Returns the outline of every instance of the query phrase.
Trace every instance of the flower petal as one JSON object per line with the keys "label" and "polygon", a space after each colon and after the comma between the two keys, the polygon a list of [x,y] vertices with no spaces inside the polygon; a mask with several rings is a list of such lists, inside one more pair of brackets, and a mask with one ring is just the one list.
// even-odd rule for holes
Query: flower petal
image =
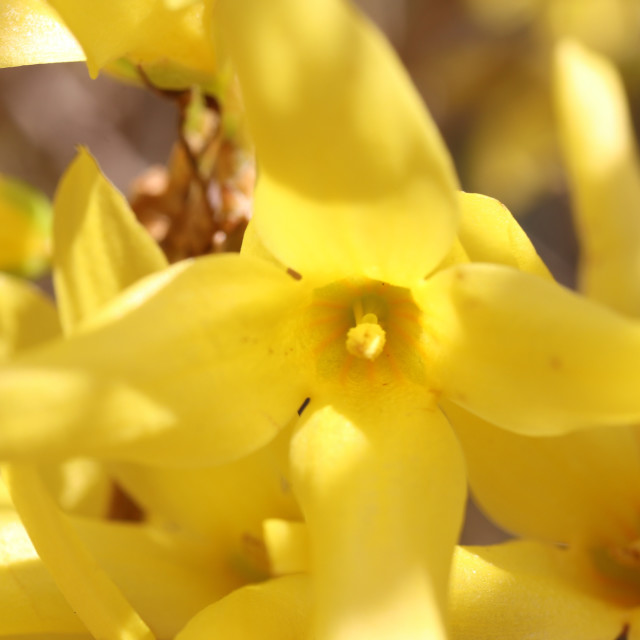
{"label": "flower petal", "polygon": [[314,399],[306,409],[301,424],[292,441],[292,477],[309,529],[312,571],[316,585],[317,617],[316,638],[335,640],[357,638],[383,639],[418,637],[445,638],[445,626],[443,609],[452,548],[459,532],[465,493],[464,469],[459,447],[447,422],[428,396],[417,390],[389,391],[355,388],[334,403]]}
{"label": "flower petal", "polygon": [[0,269],[23,276],[34,278],[43,275],[49,268],[51,255],[51,232],[52,210],[49,200],[39,191],[19,180],[2,175],[0,175]]}
{"label": "flower petal", "polygon": [[203,72],[213,73],[215,69],[215,56],[209,31],[210,26],[204,19],[206,2],[193,3],[188,6],[173,10],[162,0],[137,0],[133,3],[126,0],[97,0],[91,4],[91,12],[87,12],[83,0],[49,0],[82,46],[86,54],[89,70],[93,78],[108,63],[126,55],[135,64],[163,62]]}
{"label": "flower petal", "polygon": [[[200,609],[238,585],[238,578],[230,575],[228,568],[216,566],[204,544],[195,544],[178,536],[139,525],[101,522],[83,518],[73,520],[73,524],[83,542],[95,557],[98,563],[113,579],[159,637],[170,638]],[[0,597],[0,615],[3,637],[24,637],[28,634],[42,634],[42,638],[83,631],[84,627],[56,585],[49,570],[38,556],[16,512],[12,509],[0,512]]]}
{"label": "flower petal", "polygon": [[97,521],[88,519],[75,519],[74,524],[81,538],[89,550],[158,638],[173,638],[188,621],[204,607],[242,585],[241,577],[211,541],[167,532],[146,525]]}
{"label": "flower petal", "polygon": [[61,330],[56,310],[52,303],[34,286],[27,282],[11,276],[0,274],[0,361],[3,361],[28,348],[45,342],[59,336]]}
{"label": "flower petal", "polygon": [[27,634],[36,634],[81,633],[85,628],[61,594],[53,579],[38,556],[16,512],[12,509],[2,509],[0,513],[0,594],[0,618],[2,622],[2,636],[22,637]]}
{"label": "flower petal", "polygon": [[166,521],[216,542],[216,546],[230,558],[234,557],[240,562],[245,560],[247,543],[262,538],[262,522],[269,517],[293,519],[301,518],[288,481],[288,452],[291,429],[287,428],[265,446],[246,456],[228,464],[195,469],[171,469],[131,464],[112,464],[109,468],[119,482],[153,520]]}
{"label": "flower petal", "polygon": [[541,278],[499,265],[469,264],[446,269],[413,289],[413,295],[424,313],[426,356],[430,362],[435,386],[444,396],[482,418],[506,429],[532,435],[557,435],[587,427],[626,424],[640,419],[640,372],[636,364],[640,351],[640,326],[554,283]]}
{"label": "flower petal", "polygon": [[95,640],[93,636],[87,633],[82,634],[78,634],[72,633],[70,634],[64,633],[60,634],[55,634],[55,636],[48,634],[37,634],[21,635],[19,640]]}
{"label": "flower petal", "polygon": [[446,403],[443,408],[460,439],[465,455],[471,487],[475,497],[485,511],[502,527],[528,537],[583,546],[604,545],[617,546],[627,544],[637,538],[636,515],[640,477],[640,460],[637,447],[637,436],[629,429],[592,429],[562,436],[534,438],[515,434],[491,425],[452,403]]}
{"label": "flower petal", "polygon": [[574,42],[566,41],[557,48],[555,62],[555,86],[557,111],[559,116],[562,147],[569,172],[582,254],[580,265],[580,288],[589,296],[629,315],[640,316],[640,219],[637,214],[640,204],[640,175],[633,128],[619,72],[606,59]]}
{"label": "flower petal", "polygon": [[304,640],[314,637],[309,633],[310,625],[310,596],[307,576],[287,576],[242,588],[208,607],[195,616],[177,636],[175,640],[209,640],[213,637],[248,640]]}
{"label": "flower petal", "polygon": [[448,254],[437,267],[442,270],[455,264],[469,262],[486,262],[510,266],[548,278],[552,277],[526,234],[506,207],[497,200],[483,195],[463,192],[459,192],[458,197],[461,210],[461,216],[457,237]]}
{"label": "flower petal", "polygon": [[292,324],[300,306],[308,298],[304,286],[265,262],[228,253],[181,264],[148,278],[125,292],[92,325],[92,330],[33,352],[0,371],[0,458],[85,455],[168,465],[214,464],[240,457],[264,445],[289,422],[308,393],[304,367],[300,366]]}
{"label": "flower petal", "polygon": [[54,274],[57,300],[62,321],[67,333],[98,310],[128,286],[145,276],[166,267],[168,263],[158,246],[136,219],[125,199],[102,175],[95,161],[85,149],[81,148],[76,158],[64,174],[57,191],[54,206]]}
{"label": "flower petal", "polygon": [[600,640],[620,637],[628,619],[629,612],[590,593],[586,587],[584,574],[574,567],[571,552],[534,542],[510,542],[489,547],[457,548],[454,560],[451,582],[450,605],[452,625],[451,640],[519,640],[526,638],[533,640],[574,640]]}
{"label": "flower petal", "polygon": [[110,579],[91,556],[73,528],[56,506],[43,483],[35,466],[26,464],[3,465],[2,472],[10,491],[13,502],[40,557],[46,565],[64,596],[78,616],[94,636],[106,638],[126,638],[153,640],[153,634]]}
{"label": "flower petal", "polygon": [[14,509],[10,496],[8,489],[1,475],[0,476],[0,514],[7,509],[13,511]]}
{"label": "flower petal", "polygon": [[547,278],[552,277],[526,234],[506,207],[497,200],[483,195],[460,192],[459,196],[462,214],[458,231],[458,237],[470,261],[475,262],[487,262],[509,266]]}
{"label": "flower petal", "polygon": [[[48,341],[59,336],[61,331],[58,315],[51,301],[42,294],[40,290],[26,281],[0,274],[0,360],[6,360],[28,348]],[[42,470],[46,477],[46,482],[63,510],[95,516],[101,516],[105,514],[111,500],[111,479],[107,477],[97,461],[74,459],[59,465],[48,465]]]}
{"label": "flower petal", "polygon": [[46,485],[58,504],[65,513],[70,513],[97,518],[107,517],[113,505],[113,480],[106,472],[103,463],[94,459],[82,458],[71,458],[61,463],[43,464],[38,466]]}
{"label": "flower petal", "polygon": [[255,219],[254,215],[248,222],[243,238],[240,252],[241,254],[260,258],[286,270],[287,267],[280,262],[265,246],[256,230]]}
{"label": "flower petal", "polygon": [[269,250],[281,261],[305,276],[327,281],[350,275],[362,275],[404,286],[426,275],[444,257],[453,241],[457,216],[456,181],[450,160],[435,127],[390,46],[373,27],[342,0],[275,0],[265,3],[260,0],[229,0],[219,3],[219,23],[241,81],[249,123],[256,144],[260,173],[255,197],[256,229]]}
{"label": "flower petal", "polygon": [[4,0],[0,6],[0,31],[3,35],[3,42],[0,51],[0,67],[9,67],[57,62],[67,62],[84,60],[85,56],[83,50],[52,8],[43,0]]}
{"label": "flower petal", "polygon": [[306,524],[302,522],[294,522],[271,518],[264,521],[264,539],[272,575],[284,575],[294,573],[308,572],[310,568],[309,561],[309,542]]}

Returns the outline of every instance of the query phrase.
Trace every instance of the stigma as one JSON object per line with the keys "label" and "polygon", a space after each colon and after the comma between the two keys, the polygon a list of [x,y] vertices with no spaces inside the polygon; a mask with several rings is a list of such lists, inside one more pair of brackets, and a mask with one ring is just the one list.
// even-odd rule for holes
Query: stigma
{"label": "stigma", "polygon": [[386,342],[386,335],[385,331],[380,324],[377,315],[367,307],[373,306],[370,299],[357,299],[353,306],[353,309],[356,325],[348,330],[346,341],[346,349],[352,355],[366,360],[373,361],[382,353]]}

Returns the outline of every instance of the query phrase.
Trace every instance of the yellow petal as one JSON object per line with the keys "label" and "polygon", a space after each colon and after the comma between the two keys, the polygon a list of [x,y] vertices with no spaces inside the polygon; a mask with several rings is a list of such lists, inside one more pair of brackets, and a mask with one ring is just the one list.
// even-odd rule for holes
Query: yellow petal
{"label": "yellow petal", "polygon": [[620,311],[638,317],[640,313],[640,219],[637,214],[640,207],[640,172],[635,144],[635,137],[621,79],[615,68],[604,58],[573,42],[562,42],[556,51],[555,68],[556,107],[559,117],[562,147],[569,174],[582,253],[580,263],[580,287],[587,295]]}
{"label": "yellow petal", "polygon": [[637,536],[636,516],[637,494],[637,480],[640,476],[640,460],[637,453],[637,437],[629,428],[609,429],[591,429],[563,436],[533,438],[514,434],[489,424],[451,403],[445,403],[444,410],[460,439],[465,455],[471,488],[482,508],[502,527],[528,537],[555,542],[569,543],[587,548],[594,545],[619,546],[633,541]]}
{"label": "yellow petal", "polygon": [[60,464],[44,464],[39,467],[45,483],[58,504],[64,512],[100,518],[107,517],[112,506],[113,494],[113,484],[112,479],[106,472],[103,464],[96,460],[84,458],[72,458]]}
{"label": "yellow petal", "polygon": [[455,240],[448,253],[438,266],[438,271],[457,264],[470,262],[469,257],[458,236]]}
{"label": "yellow petal", "polygon": [[357,274],[403,286],[424,276],[444,257],[454,239],[457,214],[456,183],[451,162],[434,125],[391,48],[367,21],[341,0],[302,1],[292,0],[227,0],[218,4],[220,28],[238,71],[260,167],[255,203],[257,231],[267,248],[283,263],[308,277],[329,280]]}
{"label": "yellow petal", "polygon": [[97,0],[91,4],[91,12],[87,11],[83,0],[50,0],[50,4],[55,8],[84,49],[90,73],[95,77],[102,67],[118,58],[126,56],[136,64],[163,62],[210,73],[215,70],[215,60],[209,23],[204,20],[206,2],[197,2],[174,10],[163,0]]}
{"label": "yellow petal", "polygon": [[29,277],[37,277],[48,271],[51,255],[51,224],[52,214],[50,202],[43,194],[20,180],[0,175],[0,270],[6,271]]}
{"label": "yellow petal", "polygon": [[184,8],[200,2],[202,0],[164,0],[164,4],[169,8],[173,10],[176,10]]}
{"label": "yellow petal", "polygon": [[314,637],[310,632],[310,596],[307,576],[288,576],[275,579],[259,584],[247,586],[234,592],[225,598],[203,610],[176,636],[176,640],[209,640],[213,638],[247,640],[310,640]]}
{"label": "yellow petal", "polygon": [[264,532],[264,539],[269,559],[272,575],[284,575],[294,573],[308,572],[310,568],[309,559],[309,540],[306,524],[302,522],[294,522],[271,518],[265,521],[263,526]]}
{"label": "yellow petal", "polygon": [[0,31],[3,39],[0,48],[0,67],[11,67],[32,64],[79,61],[86,59],[83,50],[56,13],[44,0],[4,0],[0,6]]}
{"label": "yellow petal", "polygon": [[[508,45],[496,38],[487,40],[479,47],[470,43],[441,66],[440,73],[448,74],[448,82],[456,82],[451,76],[456,73],[468,87],[457,95],[458,110],[471,115],[473,122],[464,135],[464,157],[466,184],[471,190],[491,194],[506,204],[517,215],[527,212],[540,205],[541,199],[557,188],[558,178],[557,148],[547,73],[533,68],[530,57],[515,55],[510,61],[510,72],[499,79],[491,80],[486,74],[492,68],[495,72],[498,59],[511,53]],[[501,4],[514,4],[500,0]],[[432,75],[439,71],[434,67]],[[451,105],[449,112],[457,108]]]}
{"label": "yellow petal", "polygon": [[80,537],[91,553],[158,638],[174,638],[177,632],[200,610],[241,585],[242,581],[216,547],[216,542],[159,530],[149,526],[91,520],[78,518],[73,521]]}
{"label": "yellow petal", "polygon": [[154,636],[136,612],[124,598],[122,594],[91,556],[71,525],[55,505],[41,479],[35,466],[26,464],[3,465],[2,472],[10,490],[12,499],[39,556],[47,566],[62,593],[80,619],[94,636],[107,639],[127,638],[153,640]]}
{"label": "yellow petal", "polygon": [[590,593],[583,574],[573,565],[573,556],[568,551],[533,542],[512,542],[491,547],[457,548],[454,560],[451,582],[450,608],[452,625],[451,640],[520,640],[524,638],[539,640],[597,640],[618,638],[627,624],[629,612]]}
{"label": "yellow petal", "polygon": [[447,256],[438,266],[440,270],[458,263],[473,261],[507,265],[545,277],[551,278],[550,274],[526,234],[506,207],[495,199],[482,195],[463,192],[458,192],[461,216],[457,237]]}
{"label": "yellow petal", "polygon": [[52,303],[34,286],[22,280],[0,273],[0,361],[8,359],[23,350],[55,338],[60,334],[60,327],[56,310]]}
{"label": "yellow petal", "polygon": [[497,200],[483,195],[460,192],[459,196],[462,214],[458,231],[458,237],[470,261],[475,262],[487,262],[509,266],[550,279],[550,274],[528,237],[506,207]]}
{"label": "yellow petal", "polygon": [[312,400],[292,441],[292,477],[309,529],[312,571],[316,585],[317,639],[372,639],[445,638],[444,605],[451,553],[459,531],[465,492],[464,468],[459,447],[450,428],[432,400],[422,392],[394,392],[370,388],[349,390],[349,395],[333,403]]}
{"label": "yellow petal", "polygon": [[640,352],[640,327],[627,319],[552,282],[503,266],[483,264],[469,264],[450,268],[439,273],[413,290],[413,295],[425,314],[425,347],[436,387],[445,397],[492,423],[515,432],[537,435],[557,435],[587,427],[626,424],[640,419],[640,372],[636,365]]}
{"label": "yellow petal", "polygon": [[55,640],[95,640],[93,636],[87,633],[81,634],[77,634],[73,633],[71,634],[64,633],[60,634],[55,634],[55,636],[51,636],[50,634],[35,634],[21,635],[19,640],[49,640],[53,638]]}
{"label": "yellow petal", "polygon": [[230,254],[205,258],[160,272],[128,290],[111,305],[89,331],[30,353],[0,372],[0,458],[84,455],[168,465],[213,464],[243,456],[268,442],[289,422],[308,393],[304,370],[299,361],[292,323],[297,320],[297,309],[308,297],[301,284],[264,261]]}
{"label": "yellow petal", "polygon": [[[204,543],[187,542],[185,538],[139,525],[100,522],[87,519],[74,519],[73,524],[83,542],[95,557],[98,563],[113,579],[159,637],[170,638],[198,611],[239,584],[237,577],[233,577],[228,569],[215,565]],[[43,638],[64,633],[81,632],[84,627],[61,593],[47,568],[37,554],[15,511],[6,509],[0,513],[0,593],[0,615],[3,637],[23,637],[27,634],[41,634]]]}
{"label": "yellow petal", "polygon": [[244,234],[241,247],[241,254],[261,258],[279,267],[287,269],[265,246],[256,230],[255,217],[252,217],[249,221]]}
{"label": "yellow petal", "polygon": [[0,513],[8,509],[12,511],[14,510],[13,504],[11,501],[10,495],[6,484],[0,475]]}
{"label": "yellow petal", "polygon": [[159,248],[148,233],[137,221],[125,199],[102,175],[95,161],[86,150],[81,148],[76,158],[63,177],[57,191],[54,206],[54,274],[57,300],[63,325],[67,334],[82,321],[89,317],[128,286],[145,276],[167,266],[167,261]]}
{"label": "yellow petal", "polygon": [[[262,522],[269,517],[291,519],[301,518],[292,493],[288,476],[288,451],[291,429],[287,428],[268,444],[251,454],[231,463],[198,469],[172,469],[130,464],[114,464],[109,467],[117,480],[145,510],[150,517],[173,523],[216,542],[216,546],[236,562],[243,563],[252,559],[249,544],[258,542],[262,535]],[[257,558],[263,562],[248,568],[266,570],[263,558]]]}
{"label": "yellow petal", "polygon": [[637,55],[638,50],[637,29],[637,5],[627,0],[589,0],[585,2],[571,2],[555,1],[546,6],[544,12],[545,26],[552,38],[557,41],[561,38],[573,38],[617,60],[626,61]]}
{"label": "yellow petal", "polygon": [[2,620],[2,637],[22,637],[26,634],[50,634],[82,632],[84,627],[60,592],[53,579],[38,556],[16,512],[12,509],[0,510],[0,594],[0,620]]}

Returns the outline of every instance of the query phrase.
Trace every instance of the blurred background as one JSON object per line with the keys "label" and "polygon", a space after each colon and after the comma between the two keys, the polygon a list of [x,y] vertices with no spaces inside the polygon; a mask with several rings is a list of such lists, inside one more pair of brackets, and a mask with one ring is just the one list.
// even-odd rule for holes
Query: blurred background
{"label": "blurred background", "polygon": [[[634,118],[640,113],[640,0],[358,0],[357,4],[382,28],[399,54],[438,125],[453,156],[463,190],[483,193],[501,200],[518,219],[559,281],[572,287],[577,250],[571,224],[570,203],[556,142],[551,91],[550,56],[554,40],[565,35],[575,36],[588,45],[611,56],[622,71]],[[141,175],[146,188],[154,174],[150,167],[166,165],[179,136],[180,110],[176,101],[144,87],[129,85],[104,75],[91,81],[84,63],[59,65],[41,65],[0,70],[0,173],[25,180],[52,198],[58,180],[74,156],[78,143],[87,146],[111,181],[128,196],[139,197]],[[463,539],[467,543],[483,544],[503,539],[505,534],[496,529],[471,504]]]}
{"label": "blurred background", "polygon": [[[550,85],[550,52],[554,39],[569,34],[614,58],[623,72],[632,103],[637,104],[640,91],[638,56],[640,37],[640,3],[636,0],[393,0],[358,0],[358,4],[380,25],[394,45],[439,126],[456,163],[463,189],[497,197],[515,214],[536,241],[540,251],[562,281],[571,284],[571,264],[575,257],[565,184],[555,142]],[[0,172],[24,179],[51,196],[61,174],[74,155],[75,144],[87,145],[111,180],[125,193],[130,193],[132,181],[151,165],[166,163],[177,136],[178,113],[174,102],[146,90],[115,81],[104,74],[92,82],[83,63],[3,69],[0,73],[0,131],[3,143],[0,153]]]}

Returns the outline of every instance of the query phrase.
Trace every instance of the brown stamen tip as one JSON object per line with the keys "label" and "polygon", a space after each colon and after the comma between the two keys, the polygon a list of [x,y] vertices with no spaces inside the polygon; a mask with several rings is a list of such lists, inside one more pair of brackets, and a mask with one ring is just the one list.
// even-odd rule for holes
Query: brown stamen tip
{"label": "brown stamen tip", "polygon": [[629,624],[625,624],[619,636],[617,636],[615,640],[627,640],[628,638],[628,634],[630,629],[630,625]]}
{"label": "brown stamen tip", "polygon": [[310,402],[310,398],[308,396],[304,401],[300,407],[297,411],[298,415],[301,416],[303,412],[306,408]]}

